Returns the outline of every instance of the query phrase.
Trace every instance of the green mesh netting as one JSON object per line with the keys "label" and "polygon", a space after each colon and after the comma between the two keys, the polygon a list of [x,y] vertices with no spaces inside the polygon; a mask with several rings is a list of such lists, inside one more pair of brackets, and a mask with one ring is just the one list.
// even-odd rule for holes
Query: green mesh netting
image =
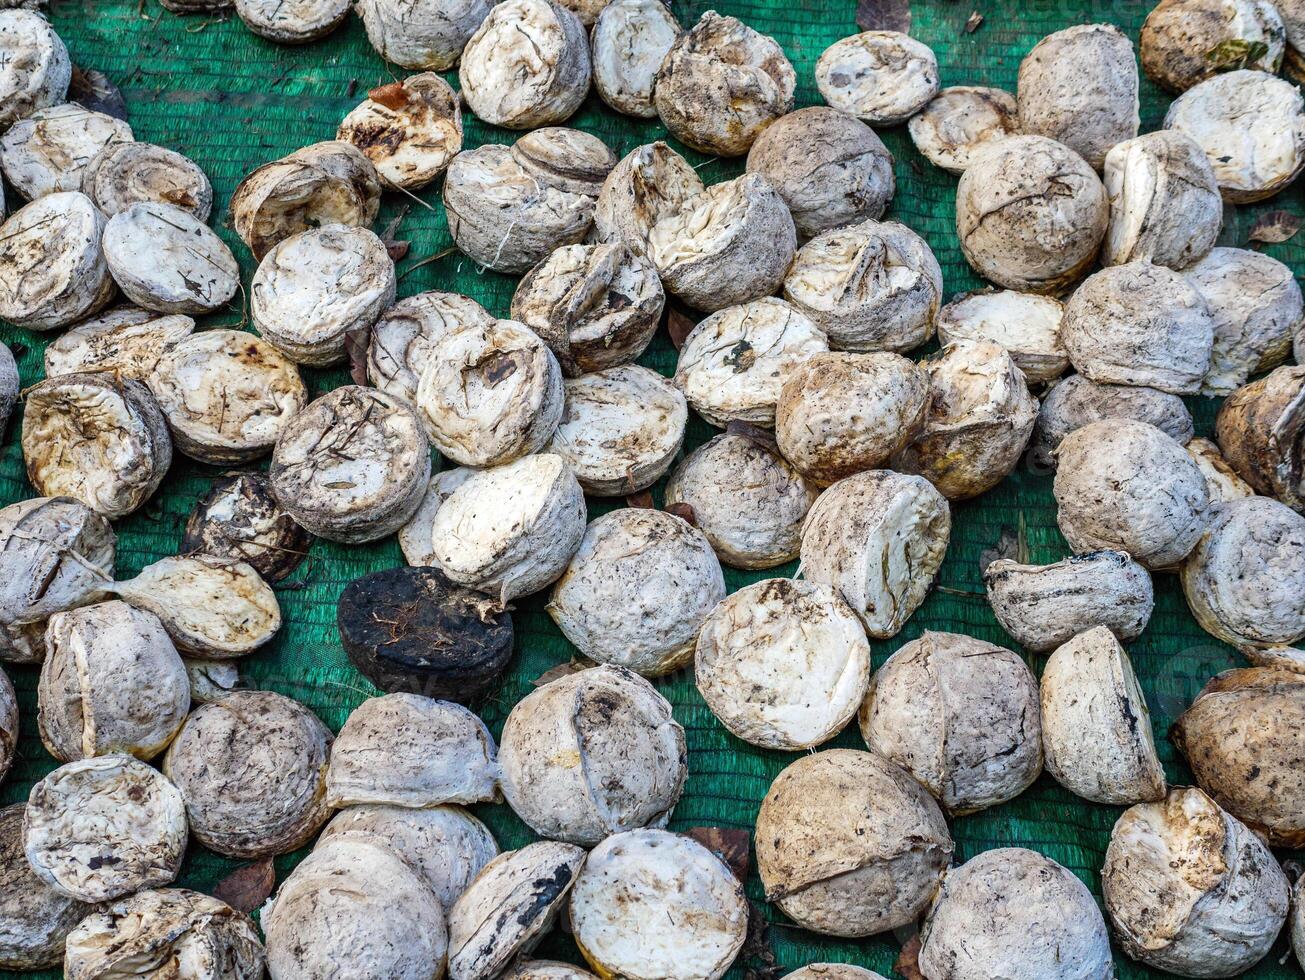
{"label": "green mesh netting", "polygon": [[[395,76],[371,49],[356,18],[328,38],[305,47],[280,47],[255,37],[237,21],[171,15],[151,0],[55,0],[50,17],[79,65],[104,71],[124,91],[136,137],[175,148],[198,161],[213,182],[219,214],[239,180],[255,166],[309,143],[333,137],[337,123],[368,89]],[[241,665],[248,683],[282,692],[311,706],[334,730],[373,689],[352,669],[339,644],[334,623],[336,599],[346,583],[365,572],[402,563],[398,546],[392,539],[365,546],[315,545],[312,557],[278,592],[286,624],[274,642]],[[876,664],[925,629],[957,631],[1009,645],[984,599],[978,560],[1010,528],[1022,535],[1033,562],[1053,562],[1068,552],[1056,527],[1050,476],[1023,467],[982,499],[955,506],[953,539],[938,588],[894,641],[873,643]],[[938,52],[943,84],[988,84],[1013,90],[1019,59],[1041,36],[1076,23],[1113,21],[1135,39],[1151,2],[1120,0],[1078,4],[1065,0],[977,0],[983,24],[967,35],[973,0],[915,0],[913,34]],[[750,829],[769,782],[794,756],[758,750],[728,735],[706,710],[687,671],[657,682],[688,734],[691,776],[671,829],[704,825]],[[953,821],[958,861],[997,846],[1020,845],[1039,850],[1070,868],[1099,895],[1098,871],[1118,808],[1087,804],[1044,778],[1013,803]],[[1206,635],[1189,615],[1174,577],[1157,576],[1157,607],[1146,634],[1131,647],[1169,778],[1180,784],[1191,778],[1165,736],[1171,723],[1211,675],[1240,663],[1234,652]],[[953,226],[954,178],[932,167],[915,152],[903,126],[881,133],[895,157],[898,193],[888,214],[926,236],[943,266],[948,295],[980,286],[960,254]],[[723,0],[714,6],[777,38],[799,72],[798,106],[820,102],[813,80],[814,62],[829,43],[856,31],[853,0]],[[120,577],[175,551],[191,504],[219,471],[179,458],[154,501],[118,524]],[[786,970],[820,960],[860,964],[890,976],[901,935],[854,942],[825,939],[795,928],[765,903],[754,871],[747,891],[769,922],[767,942],[776,963]],[[506,714],[544,670],[568,660],[573,652],[534,597],[515,611],[518,642],[510,676],[482,713],[496,735]],[[516,278],[485,272],[456,253],[416,269],[399,283],[401,296],[431,288],[471,295],[498,316],[506,316]],[[32,783],[54,766],[35,733],[35,668],[9,669],[20,695],[23,729],[18,760],[0,790],[0,803],[24,800]],[[413,242],[399,273],[451,245],[436,189],[422,193],[430,210],[397,195],[387,201],[377,228],[407,207],[398,235]],[[620,155],[664,134],[660,124],[616,115],[591,96],[571,124],[601,136]],[[1221,244],[1243,245],[1256,214],[1268,209],[1302,210],[1300,183],[1269,203],[1228,210]],[[15,423],[0,448],[0,505],[29,497]],[[238,865],[193,845],[180,883],[205,890]],[[44,336],[3,327],[0,337],[14,348],[25,385],[40,379]],[[477,808],[505,849],[525,844],[532,836],[504,805]],[[1142,130],[1158,128],[1169,99],[1145,79],[1142,88]],[[743,163],[686,154],[709,184],[738,175]],[[1296,975],[1283,942],[1251,973],[1259,978]],[[466,146],[516,138],[466,116]],[[669,375],[676,354],[663,334],[641,362]],[[344,371],[304,371],[311,392],[318,395],[347,381]],[[560,933],[547,939],[540,954],[580,962],[569,939]],[[1305,246],[1298,240],[1268,249],[1298,271],[1305,265]],[[713,6],[708,0],[675,0],[674,10],[685,25]],[[1209,435],[1215,404],[1193,399],[1199,433]],[[227,228],[220,231],[240,258],[246,284],[254,267],[248,252]],[[690,421],[686,451],[708,439],[713,430],[696,417]],[[1159,976],[1118,956],[1120,977]],[[766,576],[726,569],[731,590]],[[854,725],[831,745],[860,747]],[[205,322],[206,326],[238,323],[238,309]],[[276,859],[280,881],[301,855]],[[731,978],[764,965],[756,959],[735,965]],[[593,515],[612,506],[595,502]]]}

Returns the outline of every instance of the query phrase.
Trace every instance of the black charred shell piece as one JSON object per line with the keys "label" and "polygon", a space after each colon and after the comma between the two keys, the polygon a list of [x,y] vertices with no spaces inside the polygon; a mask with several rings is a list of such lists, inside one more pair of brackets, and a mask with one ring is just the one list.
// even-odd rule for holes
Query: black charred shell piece
{"label": "black charred shell piece", "polygon": [[489,597],[452,583],[436,568],[403,566],[368,574],[347,585],[337,605],[337,621],[342,644],[352,663],[368,680],[387,693],[410,693],[467,704],[475,701],[495,687],[512,657],[513,629],[510,614]]}
{"label": "black charred shell piece", "polygon": [[296,522],[275,500],[267,477],[260,473],[238,472],[225,474],[214,481],[210,489],[198,502],[187,520],[180,551],[183,555],[200,554],[239,560],[248,563],[269,583],[285,579],[303,562],[314,539],[313,535]]}

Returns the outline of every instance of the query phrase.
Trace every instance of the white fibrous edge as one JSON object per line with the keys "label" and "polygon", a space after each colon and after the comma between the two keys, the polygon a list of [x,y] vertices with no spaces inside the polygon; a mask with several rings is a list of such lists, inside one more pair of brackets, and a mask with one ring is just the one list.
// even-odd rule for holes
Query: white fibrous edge
{"label": "white fibrous edge", "polygon": [[1214,76],[1173,100],[1164,120],[1164,128],[1178,131],[1194,140],[1208,156],[1224,200],[1234,203],[1250,203],[1276,194],[1293,181],[1305,165],[1305,103],[1297,87],[1264,71],[1240,70]]}
{"label": "white fibrous edge", "polygon": [[1220,247],[1212,249],[1204,258],[1183,270],[1183,274],[1205,300],[1214,318],[1214,336],[1210,368],[1203,381],[1200,393],[1210,396],[1228,395],[1252,376],[1277,367],[1290,356],[1293,336],[1305,319],[1305,302],[1291,269],[1276,259],[1249,249]]}
{"label": "white fibrous edge", "polygon": [[229,201],[230,224],[250,249],[259,261],[274,244],[289,236],[308,229],[334,223],[366,227],[373,223],[379,210],[381,182],[372,163],[351,144],[337,140],[312,144],[254,170],[240,182]]}
{"label": "white fibrous edge", "polygon": [[1305,579],[1305,517],[1272,498],[1254,496],[1218,505],[1201,540],[1183,565],[1182,580],[1185,595],[1195,618],[1207,632],[1237,647],[1269,648],[1292,645],[1305,636],[1305,600],[1301,600]]}
{"label": "white fibrous edge", "polygon": [[549,186],[568,193],[597,198],[604,181],[618,161],[616,154],[597,136],[571,127],[551,126],[533,130],[519,137],[509,150],[513,159],[542,186]]}
{"label": "white fibrous edge", "polygon": [[1095,382],[1154,387],[1178,395],[1198,393],[1211,366],[1215,321],[1209,305],[1193,284],[1175,271],[1142,260],[1103,269],[1087,278],[1066,303],[1060,338],[1075,368]]}
{"label": "white fibrous edge", "polygon": [[1071,871],[1039,853],[1021,848],[999,848],[987,851],[948,873],[921,927],[919,961],[923,976],[1003,977],[1007,980],[1110,980],[1116,975],[1107,926],[1090,891]]}
{"label": "white fibrous edge", "polygon": [[1082,375],[1072,375],[1051,388],[1043,399],[1032,443],[1032,453],[1037,463],[1045,468],[1054,468],[1054,453],[1065,436],[1084,425],[1107,418],[1130,418],[1156,426],[1181,444],[1186,444],[1194,436],[1194,424],[1191,414],[1179,396],[1148,387],[1097,383]]}
{"label": "white fibrous edge", "polygon": [[[440,75],[430,72],[424,72],[371,91],[369,98],[345,116],[337,131],[337,138],[355,145],[374,165],[379,176],[388,186],[405,189],[416,189],[426,186],[443,173],[452,159],[462,148],[463,128],[458,97]],[[385,0],[369,4],[374,8],[385,5]],[[369,5],[365,3],[359,6],[365,11]]]}
{"label": "white fibrous edge", "polygon": [[433,549],[433,524],[438,510],[454,491],[477,471],[460,467],[432,475],[420,504],[409,520],[399,529],[397,536],[400,547],[408,564],[414,567],[439,567]]}
{"label": "white fibrous edge", "polygon": [[252,32],[271,41],[284,44],[303,44],[325,36],[343,21],[349,10],[348,0],[233,0],[235,11],[245,25]]}
{"label": "white fibrous edge", "polygon": [[1001,286],[1022,291],[1050,294],[1061,293],[1093,263],[1108,225],[1109,211],[1105,190],[1098,176],[1084,159],[1061,144],[1044,137],[1018,135],[986,145],[975,154],[959,181],[956,199],[956,230],[965,259],[979,274]]}
{"label": "white fibrous edge", "polygon": [[939,92],[938,64],[933,51],[927,46],[903,33],[892,31],[867,31],[843,39],[830,46],[821,55],[815,67],[816,83],[821,95],[829,105],[874,125],[891,126],[905,121],[925,107]]}
{"label": "white fibrous edge", "polygon": [[325,800],[325,782],[332,737],[325,725],[306,706],[271,691],[238,691],[194,710],[164,756],[163,771],[177,786],[185,800],[192,835],[207,847],[226,856],[253,858],[291,852],[311,839],[332,813]]}
{"label": "white fibrous edge", "polygon": [[65,331],[44,349],[45,377],[84,372],[103,372],[127,379],[146,382],[167,350],[194,332],[195,322],[190,316],[175,314],[158,314],[132,306],[123,305],[114,307]]}
{"label": "white fibrous edge", "polygon": [[1013,470],[1020,460],[1037,420],[1039,404],[1029,391],[1024,374],[1004,347],[986,340],[951,342],[925,363],[930,381],[928,408],[922,429],[894,460],[895,469],[925,476],[950,500],[970,499],[990,489]]}
{"label": "white fibrous edge", "polygon": [[410,807],[427,807],[451,803],[466,804],[498,800],[496,747],[484,723],[464,706],[411,694],[395,693],[366,700],[350,714],[333,745],[327,777],[327,804],[335,809],[362,804],[386,804]]}
{"label": "white fibrous edge", "polygon": [[1212,76],[1233,66],[1276,74],[1282,64],[1288,38],[1283,18],[1270,0],[1166,0],[1152,9],[1140,31],[1140,58],[1144,72],[1157,83],[1172,92],[1179,93]]}
{"label": "white fibrous edge", "polygon": [[370,388],[348,384],[317,399],[291,420],[277,440],[269,473],[273,493],[281,507],[308,531],[331,540],[354,543],[376,540],[394,532],[408,521],[425,495],[431,468],[431,453],[416,411],[398,398]]}
{"label": "white fibrous edge", "polygon": [[714,715],[732,733],[747,742],[766,748],[792,751],[812,748],[837,734],[857,712],[870,678],[870,648],[859,620],[829,586],[771,578],[746,587],[724,599],[705,620],[696,644],[695,673],[697,687]]}
{"label": "white fibrous edge", "polygon": [[236,663],[231,661],[218,661],[183,657],[182,661],[187,675],[192,708],[218,700],[238,688],[240,682],[239,668]]}
{"label": "white fibrous edge", "polygon": [[499,853],[494,837],[486,826],[469,811],[458,806],[444,805],[417,809],[408,807],[375,805],[354,805],[336,814],[322,831],[318,844],[339,835],[362,835],[379,839],[418,873],[435,893],[446,910],[463,893],[483,867]]}
{"label": "white fibrous edge", "polygon": [[1203,438],[1193,438],[1186,443],[1185,448],[1205,477],[1212,503],[1226,503],[1256,495],[1254,489],[1239,476],[1224,457],[1217,444],[1211,440]]}
{"label": "white fibrous edge", "polygon": [[987,341],[1004,346],[1031,385],[1055,381],[1069,367],[1069,359],[1059,338],[1064,305],[1056,298],[1010,290],[982,290],[955,297],[937,313],[936,324],[939,341],[944,346],[957,341]]}
{"label": "white fibrous edge", "polygon": [[708,539],[689,523],[674,515],[646,508],[622,508],[592,521],[567,569],[554,588],[546,610],[569,641],[591,660],[619,665],[650,677],[672,672],[691,659],[701,623],[726,593],[722,570]]}
{"label": "white fibrous edge", "polygon": [[869,750],[897,764],[918,780],[951,815],[968,814],[1011,800],[1031,785],[1042,772],[1043,749],[1036,680],[1018,654],[961,634],[929,632],[898,649],[875,674],[860,712],[860,727]]}
{"label": "white fibrous edge", "polygon": [[262,455],[271,449],[289,422],[307,403],[307,391],[294,363],[261,338],[238,330],[210,329],[180,339],[161,355],[148,383],[165,416],[179,450],[201,461],[220,464],[244,462]]}
{"label": "white fibrous edge", "polygon": [[512,299],[511,315],[539,335],[557,357],[564,374],[569,377],[633,362],[648,347],[660,321],[665,299],[659,278],[648,262],[619,243],[568,246],[558,248],[522,278]]}
{"label": "white fibrous edge", "polygon": [[38,688],[39,723],[42,742],[50,753],[61,762],[112,754],[129,754],[146,761],[163,751],[182,724],[190,708],[190,686],[184,664],[157,617],[119,601],[108,601],[53,615],[46,631],[46,654]]}
{"label": "white fibrous edge", "polygon": [[1205,256],[1214,245],[1222,228],[1223,206],[1212,165],[1201,147],[1182,133],[1164,129],[1121,142],[1107,152],[1104,163],[1104,184],[1110,205],[1110,218],[1100,257],[1103,265],[1115,265],[1144,259],[1180,270]]}
{"label": "white fibrous edge", "polygon": [[571,844],[543,840],[503,854],[490,861],[449,911],[449,976],[458,980],[488,980],[499,975],[515,956],[528,954],[553,924],[586,858],[584,850]]}
{"label": "white fibrous edge", "polygon": [[1022,61],[1018,72],[1017,94],[1020,131],[1060,141],[1099,171],[1107,151],[1117,143],[1137,136],[1139,127],[1139,79],[1132,43],[1116,26],[1108,24],[1076,25],[1043,38]]}
{"label": "white fibrous edge", "polygon": [[41,495],[73,497],[110,520],[127,515],[143,505],[159,486],[172,460],[172,445],[160,406],[142,383],[129,380],[116,381],[112,374],[79,373],[51,378],[27,391],[22,430],[23,453],[29,479]]}
{"label": "white fibrous edge", "polygon": [[480,467],[503,465],[542,449],[551,438],[561,418],[564,398],[560,365],[540,337],[524,325],[512,320],[496,320],[492,325],[468,324],[445,334],[439,347],[430,354],[417,390],[416,404],[422,425],[434,448],[461,465]]}
{"label": "white fibrous edge", "polygon": [[477,301],[455,293],[428,291],[404,298],[384,311],[370,331],[367,359],[368,382],[382,391],[415,405],[419,382],[432,355],[442,343],[445,334],[464,326],[477,326],[488,330],[496,321]]}
{"label": "white fibrous edge", "polygon": [[658,221],[649,233],[647,254],[667,290],[695,308],[709,312],[774,294],[783,282],[796,249],[796,230],[786,204],[766,178],[754,172],[714,185]]}
{"label": "white fibrous edge", "polygon": [[1048,565],[1025,565],[1009,559],[997,559],[984,570],[984,581],[991,609],[1003,628],[1021,645],[1032,652],[1047,652],[1094,627],[1107,627],[1122,643],[1136,639],[1146,627],[1154,607],[1154,592],[1150,573],[1122,551],[1101,551],[1076,555]]}
{"label": "white fibrous edge", "polygon": [[17,803],[0,809],[0,968],[15,971],[54,968],[63,963],[66,936],[92,909],[52,888],[33,871],[24,853],[22,828],[25,804]]}
{"label": "white fibrous edge", "polygon": [[200,658],[225,659],[244,656],[270,640],[280,628],[282,619],[275,593],[247,563],[202,555],[166,557],[143,568],[135,578],[105,585],[102,590],[157,616],[179,650]]}
{"label": "white fibrous edge", "polygon": [[582,489],[567,464],[553,453],[532,454],[510,464],[473,473],[447,498],[437,512],[432,525],[432,554],[438,567],[455,583],[496,596],[503,602],[539,591],[564,573],[585,532],[586,513]]}
{"label": "white fibrous edge", "polygon": [[107,217],[111,217],[138,203],[153,202],[171,205],[191,213],[198,221],[207,222],[214,202],[212,186],[201,168],[187,157],[173,150],[150,143],[132,141],[109,144],[86,165],[81,188]]}
{"label": "white fibrous edge", "polygon": [[0,167],[9,183],[26,199],[34,200],[47,194],[82,190],[83,177],[92,161],[108,146],[134,140],[132,128],[124,121],[103,113],[88,110],[73,102],[38,110],[10,127],[0,139]]}
{"label": "white fibrous edge", "polygon": [[49,615],[90,602],[104,583],[113,580],[116,538],[106,518],[75,499],[38,497],[0,508],[0,660],[20,663],[38,662],[44,654],[44,626]]}
{"label": "white fibrous edge", "polygon": [[779,450],[809,481],[826,486],[852,474],[881,466],[919,432],[929,408],[930,377],[925,370],[900,355],[883,351],[868,353],[827,352],[815,354],[791,371],[781,390],[777,405],[775,434]]}
{"label": "white fibrous edge", "polygon": [[818,235],[799,250],[784,280],[784,297],[827,334],[831,348],[864,352],[879,350],[903,353],[920,345],[932,337],[943,290],[941,269],[930,247],[919,235],[897,222],[866,222]]}
{"label": "white fibrous edge", "polygon": [[121,899],[84,919],[68,936],[65,969],[68,980],[84,980],[128,976],[138,971],[142,963],[169,962],[195,980],[260,980],[264,975],[264,948],[251,918],[215,898],[185,889],[149,889]]}
{"label": "white fibrous edge", "polygon": [[273,247],[261,260],[250,286],[250,318],[262,337],[295,362],[321,368],[345,359],[345,338],[350,331],[367,330],[394,301],[396,282],[395,266],[380,238],[368,229],[342,225],[327,225],[286,238]]}
{"label": "white fibrous edge", "polygon": [[646,681],[622,667],[598,666],[547,683],[516,704],[505,723],[500,747],[503,793],[515,812],[539,835],[590,847],[609,835],[642,827],[664,827],[681,795],[688,770],[684,731],[673,719],[670,703]]}
{"label": "white fibrous edge", "polygon": [[515,129],[530,129],[563,121],[574,113],[588,92],[591,70],[589,44],[584,27],[574,13],[551,0],[509,0],[493,6],[465,46],[459,68],[460,89],[474,115],[490,124]]}
{"label": "white fibrous edge", "polygon": [[1042,728],[1046,769],[1061,785],[1090,802],[1124,805],[1163,799],[1167,787],[1152,735],[1150,713],[1127,653],[1107,626],[1096,626],[1058,647],[1044,666],[1041,683]]}
{"label": "white fibrous edge", "polygon": [[[509,148],[495,143],[457,154],[445,175],[443,197],[451,234],[458,248],[479,264],[501,272],[523,274],[557,247],[579,242],[587,235],[593,221],[594,199],[586,195],[570,193],[539,181],[514,158]],[[521,0],[543,3],[549,0]]]}
{"label": "white fibrous edge", "polygon": [[574,937],[587,962],[603,974],[638,980],[678,976],[717,980],[724,975],[741,951],[748,929],[748,905],[741,882],[717,856],[692,838],[660,830],[638,830],[611,836],[592,850],[571,891],[569,911]]}
{"label": "white fibrous edge", "polygon": [[665,505],[686,504],[692,509],[696,526],[708,539],[723,564],[744,569],[769,569],[798,557],[803,520],[819,492],[779,452],[775,444],[748,434],[727,433],[718,435],[688,455],[672,473],[665,487]]}
{"label": "white fibrous edge", "polygon": [[892,156],[874,131],[848,114],[817,105],[793,111],[766,128],[752,145],[747,158],[747,170],[764,174],[790,208],[799,237],[806,240],[827,230],[858,221],[879,219],[896,191]]}
{"label": "white fibrous edge", "polygon": [[269,970],[273,977],[348,976],[386,977],[390,980],[430,980],[449,949],[445,917],[440,901],[418,872],[381,841],[346,833],[322,841],[283,882],[261,919],[265,935]]}
{"label": "white fibrous edge", "polygon": [[691,148],[715,156],[742,156],[763,129],[793,108],[796,79],[794,68],[775,39],[757,32],[739,20],[708,9],[690,30],[680,35],[667,54],[654,80],[653,98],[658,115],[671,134]]}
{"label": "white fibrous edge", "polygon": [[802,532],[801,569],[808,580],[833,586],[860,617],[872,639],[886,639],[896,634],[928,593],[945,554],[951,531],[951,515],[946,499],[924,478],[879,469],[847,477],[824,492],[810,509]]}
{"label": "white fibrous edge", "polygon": [[72,67],[68,52],[62,40],[43,16],[31,10],[10,9],[0,11],[0,91],[6,93],[0,111],[0,129],[7,129],[17,121],[38,110],[64,102],[71,78]]}
{"label": "white fibrous edge", "polygon": [[872,935],[914,922],[931,900],[955,849],[941,809],[927,791],[902,768],[872,753],[845,749],[830,749],[798,758],[774,779],[758,812],[755,834],[757,866],[767,897],[803,927],[825,935],[856,937]]}
{"label": "white fibrous edge", "polygon": [[[90,200],[78,191],[45,195],[9,216],[0,227],[0,317],[18,326],[40,331],[67,326],[104,308],[116,290],[100,242],[107,221]],[[3,52],[4,26],[0,20],[0,52]]]}
{"label": "white fibrous edge", "polygon": [[631,364],[582,375],[565,381],[565,400],[561,421],[546,450],[561,457],[570,465],[585,492],[600,496],[622,496],[649,487],[667,471],[682,445],[688,412],[684,396],[671,382],[652,370]]}
{"label": "white fibrous edge", "polygon": [[1198,788],[1175,788],[1161,802],[1140,804],[1125,811],[1113,829],[1102,872],[1102,887],[1106,909],[1122,949],[1132,958],[1162,970],[1193,976],[1232,976],[1245,971],[1267,954],[1287,917],[1290,887],[1276,860],[1260,838]]}
{"label": "white fibrous edge", "polygon": [[659,0],[615,0],[606,5],[598,15],[591,33],[591,57],[594,85],[602,100],[619,112],[642,118],[655,118],[658,113],[652,99],[656,75],[681,30],[680,25],[668,7]]}
{"label": "white fibrous edge", "polygon": [[109,755],[61,765],[32,787],[24,817],[22,846],[35,874],[58,892],[84,902],[95,903],[170,883],[179,872],[188,837],[186,810],[181,793],[162,773],[126,755]]}
{"label": "white fibrous edge", "polygon": [[676,211],[687,201],[704,191],[704,184],[694,168],[681,156],[663,142],[657,141],[637,148],[620,160],[605,179],[594,209],[594,238],[601,243],[622,243],[637,255],[646,256],[651,231],[658,221]]}
{"label": "white fibrous edge", "polygon": [[356,7],[372,46],[383,59],[411,70],[446,71],[457,63],[467,42],[494,6],[489,0],[446,0],[430,5],[416,5],[404,0],[359,0]]}
{"label": "white fibrous edge", "polygon": [[195,314],[214,311],[231,300],[240,284],[239,266],[230,250],[213,231],[187,211],[168,204],[145,202],[133,205],[108,220],[103,237],[103,255],[115,280],[129,300],[151,311],[173,314]]}
{"label": "white fibrous edge", "polygon": [[806,359],[829,350],[824,333],[804,315],[782,300],[767,297],[721,310],[702,320],[687,336],[681,348],[674,380],[694,409],[708,422],[723,429],[730,421],[749,422],[768,427],[774,425],[776,405],[785,381]]}
{"label": "white fibrous edge", "polygon": [[979,149],[1019,131],[1016,100],[1009,92],[997,88],[962,86],[942,88],[929,103],[909,120],[908,132],[917,150],[936,166],[954,174],[963,173]]}
{"label": "white fibrous edge", "polygon": [[1204,475],[1179,444],[1156,427],[1130,419],[1105,419],[1080,427],[1064,438],[1057,450],[1057,470],[1053,488],[1058,508],[1057,523],[1075,554],[1106,549],[1124,551],[1150,570],[1173,568],[1195,548],[1209,519],[1209,497]]}

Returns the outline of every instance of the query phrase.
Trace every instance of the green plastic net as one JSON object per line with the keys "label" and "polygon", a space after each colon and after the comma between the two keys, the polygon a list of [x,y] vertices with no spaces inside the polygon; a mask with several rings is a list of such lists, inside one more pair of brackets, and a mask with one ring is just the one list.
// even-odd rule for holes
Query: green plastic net
{"label": "green plastic net", "polygon": [[[49,16],[79,65],[104,71],[124,92],[136,137],[174,148],[195,159],[210,177],[221,209],[243,174],[307,143],[333,137],[337,124],[371,87],[396,77],[371,49],[356,17],[320,43],[282,48],[251,35],[238,20],[170,15],[153,0],[55,0]],[[363,547],[317,543],[309,560],[278,592],[286,624],[274,643],[240,665],[248,684],[280,691],[311,706],[335,730],[357,703],[376,692],[352,669],[336,637],[335,605],[345,584],[364,573],[403,562],[393,538]],[[1055,561],[1068,553],[1056,524],[1050,477],[1024,466],[983,498],[955,506],[953,539],[938,587],[897,638],[873,644],[876,664],[927,628],[965,633],[1010,646],[982,594],[979,558],[1008,532],[1036,563]],[[1135,39],[1151,2],[1112,0],[1078,4],[1063,0],[915,0],[912,34],[937,51],[943,85],[984,84],[1013,89],[1019,61],[1039,37],[1076,23],[1113,21]],[[671,829],[705,826],[750,829],[770,781],[794,756],[756,749],[728,735],[706,709],[687,671],[657,682],[689,736],[690,777]],[[1099,895],[1098,872],[1118,808],[1087,804],[1045,778],[1010,804],[953,821],[958,861],[994,847],[1016,845],[1037,849],[1071,869]],[[1131,647],[1169,779],[1181,785],[1191,778],[1166,737],[1171,723],[1211,675],[1239,664],[1238,656],[1195,625],[1173,576],[1157,577],[1157,607],[1146,634]],[[471,295],[500,317],[507,313],[516,278],[481,270],[457,252],[420,265],[451,245],[437,188],[422,192],[427,208],[396,194],[387,199],[378,228],[406,209],[396,237],[411,240],[410,256],[400,263],[400,297],[432,288]],[[914,150],[903,126],[881,133],[896,159],[897,195],[888,214],[928,239],[943,267],[948,295],[981,286],[960,255],[953,224],[954,178],[932,167]],[[715,7],[778,39],[798,71],[798,106],[819,103],[812,69],[824,47],[857,30],[853,0],[724,0]],[[746,889],[770,927],[729,976],[768,976],[816,961],[855,963],[888,975],[904,935],[838,942],[797,929],[766,905],[754,870]],[[118,524],[120,577],[177,551],[185,516],[219,470],[179,458],[154,501]],[[482,713],[496,735],[507,712],[546,670],[569,660],[573,651],[544,612],[542,595],[520,604],[515,614],[517,649],[510,675]],[[19,691],[23,728],[18,760],[0,790],[0,803],[24,800],[33,782],[53,767],[36,734],[36,668],[6,667]],[[620,155],[664,134],[659,122],[620,117],[591,96],[571,124],[600,136]],[[1256,216],[1270,209],[1302,212],[1302,183],[1271,201],[1228,211],[1220,244],[1243,245]],[[0,505],[35,495],[25,480],[15,421],[0,447]],[[205,891],[239,865],[193,845],[179,882]],[[3,327],[0,337],[16,351],[24,385],[39,380],[45,337]],[[532,837],[506,806],[477,807],[504,849],[521,846]],[[686,153],[709,184],[741,173],[742,162]],[[1158,128],[1169,99],[1144,78],[1142,88],[1142,130]],[[1283,941],[1250,975],[1269,978],[1297,975]],[[674,369],[675,352],[663,332],[641,362],[667,375]],[[516,138],[466,116],[466,146]],[[545,941],[539,955],[580,962],[570,938],[559,932]],[[1267,249],[1298,272],[1305,266],[1305,245],[1298,239]],[[346,382],[344,370],[304,372],[314,396]],[[1198,398],[1190,402],[1201,434],[1209,434],[1216,404]],[[690,24],[712,4],[706,0],[675,0],[680,22]],[[725,572],[731,590],[771,574],[793,574],[791,566],[768,573]],[[686,451],[708,439],[713,430],[696,417],[690,420]],[[249,282],[253,261],[234,234],[223,228]],[[1157,976],[1118,954],[1119,977]],[[241,323],[236,309],[206,319],[205,326]],[[830,745],[859,747],[855,724]],[[276,859],[278,882],[302,855]],[[591,517],[615,505],[591,501]]]}

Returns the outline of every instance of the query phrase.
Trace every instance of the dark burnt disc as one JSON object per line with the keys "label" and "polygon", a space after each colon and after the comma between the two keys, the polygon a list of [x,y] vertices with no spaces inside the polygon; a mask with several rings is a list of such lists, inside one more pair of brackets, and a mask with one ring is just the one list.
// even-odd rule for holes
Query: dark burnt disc
{"label": "dark burnt disc", "polygon": [[510,614],[489,597],[453,584],[436,568],[403,566],[368,574],[347,585],[337,606],[337,622],[343,647],[356,668],[375,685],[388,693],[410,693],[469,704],[496,686],[512,655],[513,629]]}
{"label": "dark burnt disc", "polygon": [[291,574],[305,559],[314,537],[280,507],[273,496],[268,478],[260,473],[227,473],[214,481],[209,491],[199,500],[187,521],[181,545],[181,554],[201,554],[234,559],[249,563],[267,582],[277,582]]}

